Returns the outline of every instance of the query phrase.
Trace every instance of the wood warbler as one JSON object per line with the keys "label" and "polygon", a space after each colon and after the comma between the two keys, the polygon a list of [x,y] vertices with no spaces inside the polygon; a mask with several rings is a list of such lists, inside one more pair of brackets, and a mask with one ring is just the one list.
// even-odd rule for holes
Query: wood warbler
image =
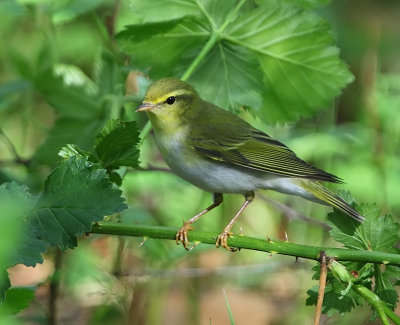
{"label": "wood warbler", "polygon": [[176,235],[177,244],[182,243],[185,249],[189,249],[188,232],[193,229],[192,224],[209,211],[220,205],[223,200],[223,193],[237,193],[245,195],[245,202],[217,239],[216,246],[222,246],[227,249],[233,251],[227,244],[231,229],[241,213],[254,198],[254,191],[261,189],[268,189],[299,196],[318,203],[332,206],[360,222],[364,219],[359,213],[338,196],[323,186],[319,181],[342,183],[338,177],[314,167],[297,157],[295,153],[285,145],[252,126],[232,113],[200,98],[197,92],[187,83],[175,78],[166,78],[153,82],[148,89],[143,103],[136,111],[146,111],[154,130],[156,142],[165,160],[173,172],[201,189],[214,193],[214,203],[184,223]]}

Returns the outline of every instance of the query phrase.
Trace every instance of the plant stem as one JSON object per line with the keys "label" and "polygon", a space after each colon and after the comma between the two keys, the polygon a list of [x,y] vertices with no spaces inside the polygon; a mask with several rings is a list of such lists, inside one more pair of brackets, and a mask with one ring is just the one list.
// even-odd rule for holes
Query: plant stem
{"label": "plant stem", "polygon": [[[219,34],[215,33],[213,33],[210,38],[202,49],[201,51],[188,68],[183,75],[182,74],[181,80],[186,81],[193,73],[197,68],[201,62],[209,52],[212,49],[219,39]],[[140,147],[144,140],[147,136],[151,129],[151,125],[149,121],[145,124],[145,125],[141,133],[141,140],[139,145]]]}
{"label": "plant stem", "polygon": [[210,38],[202,49],[201,51],[193,61],[192,63],[182,76],[180,80],[187,81],[188,79],[193,73],[194,72],[205,57],[218,41],[220,37],[218,33],[212,33]]}
{"label": "plant stem", "polygon": [[[373,251],[323,247],[303,245],[286,242],[255,238],[244,236],[234,235],[228,239],[228,245],[232,247],[262,251],[293,256],[320,261],[321,256],[321,252],[325,252],[326,256],[339,261],[361,261],[367,263],[379,263],[390,264],[400,266],[400,254],[395,254]],[[100,222],[94,224],[91,231],[93,233],[155,238],[175,240],[175,235],[179,229],[158,226],[136,225],[126,225],[118,223],[112,223]],[[189,236],[190,241],[199,242],[214,245],[218,234],[214,233],[195,231],[190,231]]]}
{"label": "plant stem", "polygon": [[151,122],[148,120],[142,130],[140,134],[140,141],[138,145],[138,147],[141,147],[145,139],[148,135],[150,132],[152,128]]}
{"label": "plant stem", "polygon": [[390,325],[390,324],[387,317],[388,316],[396,323],[394,324],[400,324],[399,322],[399,318],[398,316],[393,319],[389,316],[393,316],[394,315],[387,315],[386,310],[390,310],[385,304],[377,295],[367,288],[361,285],[355,285],[354,284],[353,289],[354,290],[359,294],[375,308],[381,319],[383,324],[386,325]]}
{"label": "plant stem", "polygon": [[326,284],[327,274],[327,264],[325,252],[321,252],[321,258],[320,275],[319,286],[317,303],[316,307],[316,311],[314,321],[314,325],[319,325],[320,323],[320,316],[321,316],[324,297]]}
{"label": "plant stem", "polygon": [[225,29],[233,20],[236,16],[238,12],[244,4],[245,4],[246,0],[241,0],[236,7],[227,15],[226,19],[220,29],[220,33],[222,33]]}

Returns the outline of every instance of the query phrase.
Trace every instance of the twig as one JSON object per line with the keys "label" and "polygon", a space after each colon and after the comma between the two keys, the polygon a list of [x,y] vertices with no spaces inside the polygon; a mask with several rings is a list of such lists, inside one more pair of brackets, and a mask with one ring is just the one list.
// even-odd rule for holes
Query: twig
{"label": "twig", "polygon": [[26,159],[18,158],[20,159],[16,158],[18,159],[12,160],[0,161],[0,166],[7,166],[18,165],[22,165],[20,164],[27,166],[31,163],[31,161],[30,159]]}
{"label": "twig", "polygon": [[4,132],[0,127],[0,135],[2,135],[10,150],[15,158],[12,160],[6,160],[0,161],[0,166],[4,166],[15,165],[21,164],[27,166],[31,163],[31,159],[23,159],[18,153],[14,145],[10,139]]}
{"label": "twig", "polygon": [[322,308],[326,283],[327,273],[326,256],[324,251],[322,251],[321,254],[321,260],[320,275],[319,286],[318,297],[314,321],[314,325],[319,325],[320,321],[320,317],[322,312]]}
{"label": "twig", "polygon": [[147,166],[149,167],[137,169],[139,171],[159,171],[168,173],[172,173],[172,171],[168,168],[164,167],[160,167],[149,165]]}
{"label": "twig", "polygon": [[62,263],[63,253],[58,249],[56,249],[54,259],[54,272],[52,276],[50,281],[49,294],[49,325],[57,325],[57,302],[60,280],[60,274],[62,267]]}
{"label": "twig", "polygon": [[120,6],[121,1],[120,0],[116,0],[113,7],[111,15],[107,16],[106,21],[106,25],[107,31],[111,40],[114,36],[115,30],[115,23],[118,13]]}
{"label": "twig", "polygon": [[257,193],[257,197],[259,197],[263,200],[274,206],[281,211],[290,219],[300,219],[305,221],[309,223],[317,225],[327,230],[331,229],[327,224],[323,222],[309,217],[297,211],[286,205],[271,199],[264,195]]}
{"label": "twig", "polygon": [[4,132],[0,127],[0,133],[6,141],[16,160],[20,160],[21,159],[14,145],[7,135]]}

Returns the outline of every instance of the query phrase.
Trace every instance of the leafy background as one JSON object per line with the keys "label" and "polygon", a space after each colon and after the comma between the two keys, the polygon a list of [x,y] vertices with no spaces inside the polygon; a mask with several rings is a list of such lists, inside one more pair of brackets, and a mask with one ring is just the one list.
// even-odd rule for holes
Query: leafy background
{"label": "leafy background", "polygon": [[[147,129],[145,116],[133,113],[151,80],[167,76],[182,77],[192,83],[204,98],[233,111],[294,149],[302,158],[345,179],[346,185],[358,202],[379,202],[382,212],[374,205],[362,206],[372,220],[364,226],[360,239],[368,238],[374,250],[397,252],[398,228],[395,217],[377,218],[387,212],[399,216],[400,66],[399,4],[395,1],[295,1],[245,1],[237,13],[231,12],[240,1],[161,1],[92,1],[6,0],[1,2],[0,97],[0,265],[24,264],[35,268],[18,265],[8,271],[13,288],[5,293],[8,302],[17,300],[22,303],[3,305],[0,315],[5,309],[14,314],[30,305],[13,323],[115,323],[178,324],[228,323],[229,318],[222,287],[226,292],[235,322],[261,324],[302,324],[312,322],[314,308],[304,304],[314,302],[316,281],[310,278],[313,262],[257,252],[243,251],[233,254],[200,245],[188,254],[172,242],[104,236],[85,236],[92,222],[117,212],[122,214],[107,217],[128,224],[154,224],[175,227],[208,204],[212,197],[169,173],[157,170],[165,167],[151,135],[142,132],[140,141],[138,130]],[[268,204],[261,197],[253,203],[239,222],[246,235],[280,239],[302,244],[352,247],[358,249],[369,248],[349,239],[340,223],[340,216],[330,215],[329,224],[333,229],[328,233],[325,221],[329,209],[297,198],[266,192]],[[366,305],[344,315],[338,314],[361,304],[354,293],[338,301],[344,287],[332,281],[328,287],[326,312],[332,315],[328,322],[363,324],[372,314]],[[346,265],[363,275],[359,281],[370,287],[367,278],[375,274],[377,293],[395,308],[397,297],[394,282],[399,279],[398,268],[389,266],[382,273],[370,266]],[[241,203],[242,198],[228,194],[222,207],[198,222],[196,229],[219,231]],[[211,46],[195,70],[190,67],[205,46]],[[7,287],[6,275],[1,274],[1,287]],[[61,252],[78,244],[78,249]],[[282,203],[294,210],[281,208]]]}

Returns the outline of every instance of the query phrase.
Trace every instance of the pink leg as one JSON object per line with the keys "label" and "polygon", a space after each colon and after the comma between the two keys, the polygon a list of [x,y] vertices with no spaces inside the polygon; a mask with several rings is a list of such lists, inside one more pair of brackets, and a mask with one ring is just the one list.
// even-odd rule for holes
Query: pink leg
{"label": "pink leg", "polygon": [[218,236],[216,243],[217,248],[221,246],[228,250],[233,252],[237,250],[236,249],[229,247],[227,243],[228,238],[232,235],[231,230],[231,229],[236,222],[238,218],[247,206],[251,203],[254,198],[254,192],[250,192],[245,195],[245,201],[239,210],[234,217],[224,229],[222,233]]}
{"label": "pink leg", "polygon": [[186,250],[190,250],[190,247],[188,239],[188,233],[189,231],[194,229],[195,228],[191,225],[195,222],[202,216],[211,210],[215,208],[221,204],[223,200],[223,195],[220,193],[214,193],[214,203],[187,221],[183,223],[183,225],[177,233],[175,237],[176,241],[177,244],[182,243],[182,244]]}

